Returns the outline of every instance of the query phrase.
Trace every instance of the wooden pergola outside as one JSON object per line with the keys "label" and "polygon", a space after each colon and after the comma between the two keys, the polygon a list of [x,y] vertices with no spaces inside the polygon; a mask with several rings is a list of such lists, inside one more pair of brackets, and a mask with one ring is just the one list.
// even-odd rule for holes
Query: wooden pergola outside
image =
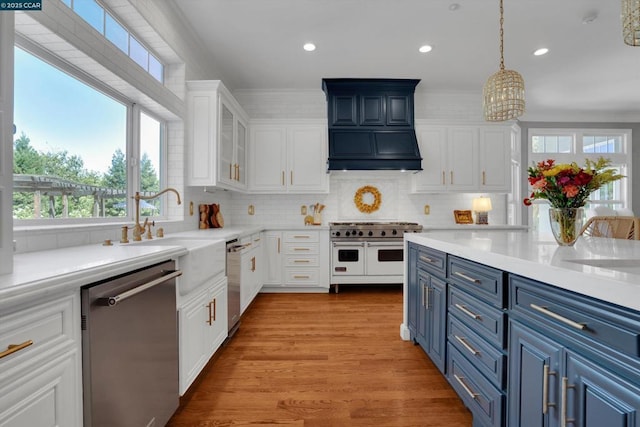
{"label": "wooden pergola outside", "polygon": [[34,218],[42,218],[42,201],[43,197],[48,197],[48,218],[55,218],[55,197],[61,196],[63,206],[62,215],[63,219],[68,217],[68,197],[93,196],[94,201],[93,208],[93,217],[98,217],[105,214],[105,201],[109,199],[118,198],[126,198],[127,194],[126,189],[114,189],[79,183],[57,177],[36,175],[13,174],[13,192],[29,192],[34,194]]}

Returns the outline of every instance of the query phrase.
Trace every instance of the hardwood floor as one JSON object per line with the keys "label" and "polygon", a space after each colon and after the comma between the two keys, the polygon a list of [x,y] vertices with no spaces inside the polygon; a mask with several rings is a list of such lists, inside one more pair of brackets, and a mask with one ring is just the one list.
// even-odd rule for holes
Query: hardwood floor
{"label": "hardwood floor", "polygon": [[467,427],[472,425],[471,415],[442,376],[419,347],[399,338],[399,326],[402,321],[402,290],[398,287],[375,287],[343,286],[338,294],[259,294],[242,318],[240,328],[234,337],[220,350],[182,400],[180,407],[169,423],[169,427],[200,426],[303,426],[307,427],[378,426],[430,426]]}

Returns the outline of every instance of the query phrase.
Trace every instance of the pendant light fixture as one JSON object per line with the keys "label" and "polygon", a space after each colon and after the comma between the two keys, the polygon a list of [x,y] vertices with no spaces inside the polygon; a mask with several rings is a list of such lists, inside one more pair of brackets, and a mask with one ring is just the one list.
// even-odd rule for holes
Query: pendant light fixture
{"label": "pendant light fixture", "polygon": [[622,0],[622,17],[623,39],[626,44],[632,46],[640,46],[640,0]]}
{"label": "pendant light fixture", "polygon": [[505,69],[504,60],[504,32],[503,28],[504,22],[504,17],[503,0],[500,0],[500,70],[488,78],[483,90],[483,108],[485,120],[490,121],[504,121],[516,118],[524,114],[525,108],[525,99],[524,82],[522,77],[517,71]]}

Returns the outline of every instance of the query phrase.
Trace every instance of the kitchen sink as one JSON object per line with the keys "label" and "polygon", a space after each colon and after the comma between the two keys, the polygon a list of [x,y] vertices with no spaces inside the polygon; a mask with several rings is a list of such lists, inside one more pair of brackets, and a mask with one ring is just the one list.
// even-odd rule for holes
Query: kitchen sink
{"label": "kitchen sink", "polygon": [[193,238],[175,237],[158,238],[151,240],[144,240],[140,242],[132,242],[133,245],[154,246],[179,246],[188,250],[188,254],[181,256],[178,260],[178,268],[183,272],[182,276],[178,277],[177,287],[180,295],[186,295],[192,290],[203,284],[206,280],[225,272],[226,241],[222,240],[217,240]]}
{"label": "kitchen sink", "polygon": [[640,259],[619,259],[621,258],[607,259],[566,259],[563,261],[579,264],[601,268],[625,272],[637,274],[640,274]]}

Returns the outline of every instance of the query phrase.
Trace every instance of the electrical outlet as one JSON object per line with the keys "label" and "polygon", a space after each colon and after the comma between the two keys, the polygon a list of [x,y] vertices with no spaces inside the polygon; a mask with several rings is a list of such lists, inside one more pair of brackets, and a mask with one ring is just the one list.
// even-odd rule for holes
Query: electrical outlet
{"label": "electrical outlet", "polygon": [[429,215],[430,213],[430,205],[424,205],[424,213],[425,215]]}
{"label": "electrical outlet", "polygon": [[301,215],[307,215],[307,207],[306,205],[302,205],[300,211]]}

